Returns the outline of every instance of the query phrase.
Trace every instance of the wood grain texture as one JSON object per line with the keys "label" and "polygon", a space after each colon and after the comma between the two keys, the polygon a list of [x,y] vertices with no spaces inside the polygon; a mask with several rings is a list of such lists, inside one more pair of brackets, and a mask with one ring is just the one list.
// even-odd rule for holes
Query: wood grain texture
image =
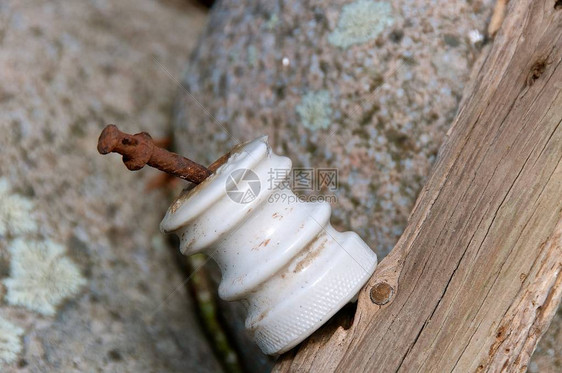
{"label": "wood grain texture", "polygon": [[[429,180],[419,196],[404,233],[394,249],[381,263],[360,296],[353,324],[346,329],[333,323],[321,329],[299,347],[281,358],[275,368],[277,372],[300,371],[324,372],[369,371],[387,372],[402,371],[463,372],[486,371],[524,371],[537,341],[546,329],[559,304],[562,292],[562,10],[555,8],[555,0],[523,0],[509,2],[506,18],[490,49],[473,73],[473,79],[441,150]],[[368,300],[371,287],[382,280],[397,290],[391,302],[381,307]]]}

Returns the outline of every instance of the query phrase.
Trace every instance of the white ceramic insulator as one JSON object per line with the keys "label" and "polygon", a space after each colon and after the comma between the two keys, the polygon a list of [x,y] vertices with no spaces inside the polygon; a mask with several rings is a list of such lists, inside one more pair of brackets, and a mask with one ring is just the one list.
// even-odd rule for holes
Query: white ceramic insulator
{"label": "white ceramic insulator", "polygon": [[[272,170],[291,170],[291,159],[273,154],[265,137],[236,147],[227,162],[202,183],[181,195],[171,206],[161,224],[161,229],[167,233],[175,233],[180,237],[182,253],[188,255],[201,252],[211,255],[221,268],[222,278],[219,288],[219,296],[226,300],[241,300],[246,306],[248,313],[245,325],[265,354],[280,354],[292,348],[314,332],[341,308],[353,299],[372,274],[377,264],[377,256],[355,232],[337,232],[330,224],[331,206],[326,202],[301,202],[282,180],[276,180],[270,185]],[[245,182],[260,190],[242,203],[233,200],[233,190],[245,191]],[[232,184],[232,175],[238,176],[235,185]],[[251,170],[254,174],[242,172],[236,170]],[[257,175],[259,185],[254,183]]]}

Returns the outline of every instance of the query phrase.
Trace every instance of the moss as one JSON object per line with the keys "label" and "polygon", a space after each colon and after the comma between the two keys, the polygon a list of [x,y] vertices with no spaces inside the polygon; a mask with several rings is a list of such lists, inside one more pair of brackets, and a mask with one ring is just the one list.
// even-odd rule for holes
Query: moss
{"label": "moss", "polygon": [[345,49],[354,44],[360,44],[374,39],[387,27],[393,24],[392,9],[390,4],[386,2],[379,2],[371,0],[357,0],[355,2],[345,5],[342,10],[336,29],[329,35],[328,40],[332,45]]}
{"label": "moss", "polygon": [[213,346],[224,367],[226,372],[233,373],[240,373],[242,370],[238,357],[233,347],[227,337],[219,319],[216,301],[211,292],[212,287],[208,273],[202,268],[208,260],[201,254],[196,254],[186,259],[193,277],[189,284],[191,291],[195,298],[198,313],[201,318],[205,332],[209,335]]}
{"label": "moss", "polygon": [[324,129],[330,125],[332,112],[331,103],[331,94],[327,91],[318,91],[316,92],[310,92],[303,96],[301,103],[297,106],[296,110],[300,117],[303,125],[311,130]]}

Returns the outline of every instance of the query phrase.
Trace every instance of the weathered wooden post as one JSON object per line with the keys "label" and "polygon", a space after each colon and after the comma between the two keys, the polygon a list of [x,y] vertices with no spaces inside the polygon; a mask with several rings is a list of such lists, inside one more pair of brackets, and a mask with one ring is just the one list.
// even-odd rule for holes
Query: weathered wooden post
{"label": "weathered wooden post", "polygon": [[[558,0],[533,1],[510,2],[505,20],[490,51],[474,70],[472,82],[442,147],[430,178],[419,196],[405,232],[392,252],[382,262],[361,295],[353,324],[348,328],[325,329],[278,363],[276,371],[434,371],[524,371],[535,346],[557,309],[562,293],[562,12]],[[387,304],[378,307],[370,298],[371,289],[381,283],[390,285],[395,294]]]}

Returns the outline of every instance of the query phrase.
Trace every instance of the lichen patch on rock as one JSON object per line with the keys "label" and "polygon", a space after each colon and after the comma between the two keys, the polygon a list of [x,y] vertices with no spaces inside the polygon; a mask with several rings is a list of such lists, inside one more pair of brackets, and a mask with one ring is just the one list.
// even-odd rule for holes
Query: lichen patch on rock
{"label": "lichen patch on rock", "polygon": [[6,300],[10,305],[22,306],[47,316],[53,316],[56,312],[56,308],[64,299],[77,294],[86,281],[82,276],[77,266],[68,258],[64,256],[66,248],[50,240],[40,241],[28,241],[19,238],[11,244],[9,250],[12,257],[10,265],[10,277],[3,281],[7,288]]}
{"label": "lichen patch on rock", "polygon": [[[402,0],[392,2],[381,0],[340,0],[320,3],[289,2],[283,6],[271,1],[266,5],[267,12],[247,7],[237,7],[229,2],[217,3],[204,43],[200,45],[181,84],[206,107],[206,114],[189,95],[180,95],[176,106],[175,137],[179,151],[210,163],[233,145],[235,139],[250,140],[260,134],[268,134],[273,150],[291,158],[295,167],[338,167],[338,185],[332,220],[339,229],[356,231],[382,257],[392,249],[402,232],[415,201],[454,115],[469,75],[470,68],[483,43],[473,46],[467,36],[471,30],[484,30],[494,1],[461,2],[453,6],[445,0],[433,2]],[[255,67],[249,66],[246,58],[232,59],[233,53],[243,51],[253,45],[259,50]],[[329,110],[312,92],[329,92]],[[279,18],[275,28],[266,27],[273,13]],[[224,127],[213,124],[207,113],[219,118]],[[377,36],[373,31],[381,24],[385,25]],[[221,84],[222,76],[229,77],[229,84]]]}
{"label": "lichen patch on rock", "polygon": [[394,21],[392,14],[392,8],[390,4],[386,2],[379,2],[371,0],[358,0],[344,6],[338,22],[337,28],[329,35],[328,40],[331,44],[338,47],[347,48],[354,44],[364,43],[375,38],[387,27],[392,25]]}
{"label": "lichen patch on rock", "polygon": [[30,217],[33,212],[33,205],[32,201],[16,193],[12,193],[11,188],[8,182],[5,178],[0,178],[0,236],[4,236],[8,235],[13,236],[20,234],[31,233],[37,229],[37,225],[34,220]]}
{"label": "lichen patch on rock", "polygon": [[329,127],[331,121],[332,109],[330,105],[331,96],[328,91],[320,91],[316,92],[309,92],[303,97],[300,104],[295,108],[300,117],[303,125],[307,128],[313,130],[324,129]]}
{"label": "lichen patch on rock", "polygon": [[[21,209],[21,199],[29,201],[37,229],[14,229],[10,226],[18,221],[0,214],[0,225],[11,233],[0,237],[0,316],[25,329],[24,346],[17,359],[0,371],[80,372],[101,371],[139,372],[219,372],[221,367],[201,329],[189,296],[183,287],[175,288],[183,279],[178,263],[167,247],[151,248],[152,235],[159,235],[158,224],[170,201],[168,194],[144,190],[154,174],[147,170],[129,173],[117,157],[105,158],[98,154],[96,147],[101,130],[107,123],[115,123],[129,132],[148,131],[156,138],[166,137],[177,86],[174,77],[178,77],[206,20],[206,12],[189,1],[124,0],[118,2],[74,1],[55,0],[39,3],[5,0],[0,3],[0,155],[0,178],[10,185],[0,197],[0,209],[5,209],[5,195]],[[26,258],[39,268],[16,277],[12,269],[13,263],[24,259],[8,250],[18,238],[27,245],[44,245],[36,240],[49,239],[64,252],[51,258],[53,267],[66,267],[64,276],[48,268],[35,257]],[[55,317],[47,317],[22,305],[14,305],[16,295],[24,294],[24,300],[39,290],[48,292],[53,298],[35,300],[34,307],[57,312]],[[81,280],[71,264],[75,265],[89,283],[74,292]],[[50,274],[50,290],[35,277]],[[56,293],[60,286],[67,295]],[[8,290],[4,280],[12,283]]]}
{"label": "lichen patch on rock", "polygon": [[0,367],[4,364],[10,364],[16,361],[22,349],[21,336],[25,333],[23,329],[13,324],[1,317],[0,318]]}

